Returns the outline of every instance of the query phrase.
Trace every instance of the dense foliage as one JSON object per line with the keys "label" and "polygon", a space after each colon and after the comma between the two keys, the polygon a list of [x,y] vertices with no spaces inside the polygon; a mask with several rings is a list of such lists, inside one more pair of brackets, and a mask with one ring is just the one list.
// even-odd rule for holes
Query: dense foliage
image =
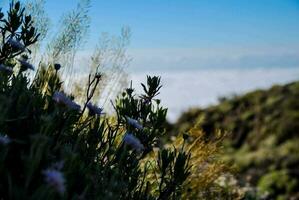
{"label": "dense foliage", "polygon": [[255,196],[259,196],[268,199],[299,199],[299,173],[298,169],[299,163],[299,149],[298,145],[299,139],[298,135],[299,131],[299,81],[281,86],[274,86],[268,90],[259,90],[240,96],[229,98],[222,98],[219,104],[205,109],[193,109],[183,114],[180,118],[177,123],[172,126],[172,130],[176,130],[184,131],[195,125],[203,129],[206,138],[214,138],[214,130],[220,129],[227,132],[228,137],[225,143],[225,156],[229,161],[234,162],[239,171],[238,175],[239,185],[256,187]]}
{"label": "dense foliage", "polygon": [[[42,17],[41,21],[36,22],[37,13],[45,13],[37,4],[30,4],[29,11],[24,9],[19,2],[12,2],[6,16],[0,9],[0,37],[1,41],[0,58],[0,199],[143,199],[226,199],[239,198],[240,194],[220,181],[229,174],[229,168],[221,159],[221,146],[224,135],[219,132],[212,140],[206,140],[204,131],[194,128],[171,137],[165,130],[167,109],[163,108],[157,96],[161,88],[160,77],[148,76],[146,84],[141,84],[144,91],[142,95],[137,95],[132,87],[126,88],[111,105],[114,109],[114,115],[107,115],[102,107],[97,107],[103,91],[110,82],[105,81],[110,75],[101,69],[102,63],[107,55],[105,49],[98,49],[92,58],[92,67],[85,87],[81,82],[74,95],[66,92],[71,90],[62,78],[66,76],[64,68],[69,68],[57,61],[55,56],[42,59],[36,67],[32,63],[38,53],[39,38],[44,38],[46,30],[45,28],[40,35],[35,27],[44,28],[47,21]],[[126,63],[123,48],[126,42],[116,48],[112,48],[112,56],[116,67]],[[63,63],[73,63],[75,59],[66,57]],[[75,13],[86,13],[84,8],[79,6]],[[76,25],[71,36],[76,35]],[[114,83],[109,88],[116,89]],[[72,72],[67,78],[72,79]],[[126,38],[126,31],[122,36]],[[116,59],[119,55],[123,59]],[[122,72],[116,76],[122,76]]]}
{"label": "dense foliage", "polygon": [[[30,46],[38,40],[39,35],[35,29],[30,15],[26,15],[21,5],[17,3],[12,3],[6,16],[0,12],[1,34],[0,67],[0,169],[0,199],[146,199],[178,199],[182,196],[183,185],[190,173],[189,161],[191,156],[182,145],[180,148],[160,148],[155,155],[152,149],[158,145],[159,138],[165,133],[163,126],[166,116],[167,110],[160,106],[160,102],[156,97],[161,87],[159,77],[147,77],[147,84],[143,85],[144,93],[140,96],[135,95],[133,88],[127,88],[113,104],[116,112],[116,117],[107,118],[101,108],[92,103],[94,93],[101,82],[102,74],[98,72],[90,75],[86,92],[86,98],[82,106],[76,103],[74,97],[65,93],[59,71],[62,66],[57,63],[40,64],[34,78],[30,80],[29,71],[35,68],[30,62]],[[157,177],[153,182],[149,175]]]}

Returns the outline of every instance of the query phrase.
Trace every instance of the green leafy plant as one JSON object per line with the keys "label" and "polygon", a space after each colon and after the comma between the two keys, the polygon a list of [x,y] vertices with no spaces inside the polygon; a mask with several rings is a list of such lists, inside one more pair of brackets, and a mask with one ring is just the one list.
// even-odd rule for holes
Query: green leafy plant
{"label": "green leafy plant", "polygon": [[[24,9],[19,2],[11,3],[7,18],[0,12],[2,42],[0,56],[0,156],[0,199],[164,199],[180,199],[183,185],[190,173],[189,161],[191,154],[185,150],[184,145],[179,148],[164,148],[159,142],[159,138],[165,134],[164,126],[166,119],[167,110],[160,105],[160,100],[156,98],[161,87],[159,77],[147,77],[147,85],[142,85],[144,89],[144,94],[136,95],[132,87],[126,89],[113,104],[116,113],[115,117],[106,116],[102,109],[93,102],[93,96],[98,86],[101,82],[102,76],[100,72],[90,74],[87,84],[86,95],[82,106],[76,102],[76,97],[66,93],[60,74],[60,63],[40,64],[33,79],[29,78],[29,69],[35,69],[30,62],[30,46],[37,42],[39,35],[33,25],[31,16],[25,14]],[[158,155],[153,157],[154,149],[158,150]],[[152,175],[156,176],[153,182]]]}

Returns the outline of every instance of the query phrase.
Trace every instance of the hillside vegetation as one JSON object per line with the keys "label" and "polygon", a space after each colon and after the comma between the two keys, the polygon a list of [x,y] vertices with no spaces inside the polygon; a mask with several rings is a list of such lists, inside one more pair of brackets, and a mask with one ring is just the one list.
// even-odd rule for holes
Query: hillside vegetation
{"label": "hillside vegetation", "polygon": [[256,191],[268,199],[299,199],[299,98],[299,82],[295,82],[281,86],[276,85],[267,90],[257,90],[244,95],[221,99],[218,105],[208,107],[204,109],[196,108],[192,109],[181,115],[177,123],[172,125],[171,129],[183,132],[194,126],[199,126],[206,134],[207,139],[212,138],[216,130],[221,130],[227,132],[227,138],[224,145],[225,159],[233,163],[238,171],[237,175],[240,185],[256,187]]}

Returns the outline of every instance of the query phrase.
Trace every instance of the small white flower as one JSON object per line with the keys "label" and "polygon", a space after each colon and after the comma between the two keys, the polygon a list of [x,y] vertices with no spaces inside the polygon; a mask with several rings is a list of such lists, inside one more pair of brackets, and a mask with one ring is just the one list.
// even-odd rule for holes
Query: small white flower
{"label": "small white flower", "polygon": [[88,108],[90,113],[92,114],[90,115],[96,115],[94,114],[98,115],[105,114],[101,111],[103,111],[103,109],[98,107],[94,105],[91,105],[93,104],[89,102],[87,105],[87,109]]}
{"label": "small white flower", "polygon": [[135,149],[136,151],[141,152],[143,149],[144,151],[144,146],[140,141],[140,140],[133,135],[129,133],[126,133],[123,139],[124,144],[128,145]]}
{"label": "small white flower", "polygon": [[131,125],[140,130],[144,129],[143,128],[143,127],[138,121],[127,116],[126,115],[127,122]]}
{"label": "small white flower", "polygon": [[63,104],[70,108],[70,109],[77,110],[79,111],[81,108],[81,106],[74,102],[70,99],[63,93],[61,92],[56,92],[58,91],[54,92],[53,96],[53,100],[57,102],[58,103]]}
{"label": "small white flower", "polygon": [[26,61],[27,60],[19,59],[18,60],[23,68],[26,70],[28,69],[35,70],[34,66]]}
{"label": "small white flower", "polygon": [[48,170],[45,170],[41,173],[43,174],[45,178],[45,182],[50,186],[54,188],[58,193],[63,194],[65,191],[65,180],[63,174],[59,171],[51,169],[46,169]]}
{"label": "small white flower", "polygon": [[11,38],[7,41],[10,46],[21,51],[25,51],[25,46],[18,40],[16,40]]}
{"label": "small white flower", "polygon": [[9,144],[11,141],[11,140],[8,136],[4,136],[0,135],[0,144],[5,145]]}
{"label": "small white flower", "polygon": [[13,69],[12,68],[7,66],[3,64],[0,64],[0,71],[2,71],[10,74],[13,73]]}

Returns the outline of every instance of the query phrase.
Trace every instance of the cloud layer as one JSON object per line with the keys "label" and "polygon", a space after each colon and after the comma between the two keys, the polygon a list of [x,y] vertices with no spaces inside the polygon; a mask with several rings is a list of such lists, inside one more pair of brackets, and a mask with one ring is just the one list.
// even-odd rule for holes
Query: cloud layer
{"label": "cloud layer", "polygon": [[181,48],[173,49],[131,49],[129,52],[133,59],[130,68],[132,71],[136,71],[167,69],[177,69],[181,70],[186,69],[219,68],[260,68],[277,67],[281,68],[288,67],[299,67],[299,46],[282,46],[254,47],[249,47],[243,48],[239,47],[235,48],[192,48],[185,49]]}
{"label": "cloud layer", "polygon": [[191,107],[204,106],[217,103],[219,97],[228,96],[235,94],[239,94],[256,89],[271,87],[274,84],[279,84],[297,80],[299,79],[299,68],[288,68],[282,69],[274,68],[270,69],[264,68],[258,69],[205,69],[181,71],[153,71],[132,73],[130,78],[133,80],[133,85],[140,93],[142,89],[140,85],[141,82],[145,82],[146,75],[158,75],[162,77],[162,82],[163,86],[159,98],[162,98],[162,104],[169,108],[168,113],[168,117],[170,121],[175,121],[180,114],[182,112]]}

